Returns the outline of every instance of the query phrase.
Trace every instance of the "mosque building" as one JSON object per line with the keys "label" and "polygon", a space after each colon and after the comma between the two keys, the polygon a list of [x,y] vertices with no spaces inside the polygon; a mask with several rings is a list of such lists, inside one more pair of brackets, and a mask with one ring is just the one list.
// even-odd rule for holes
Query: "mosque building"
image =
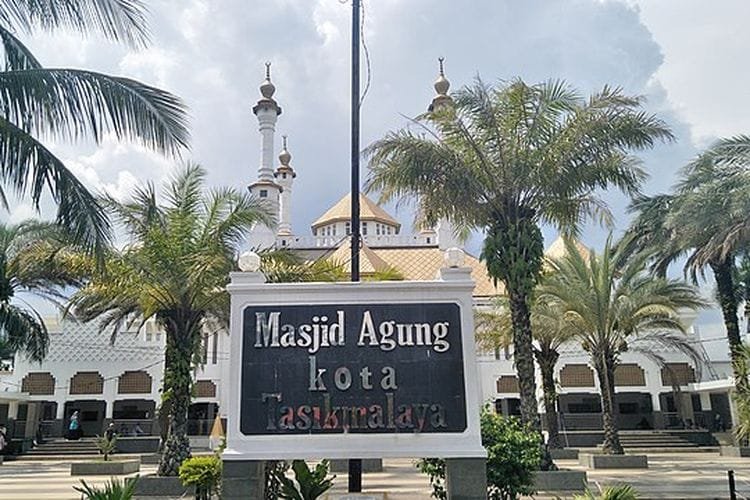
{"label": "mosque building", "polygon": [[[138,331],[122,330],[111,343],[109,335],[100,333],[96,325],[49,319],[50,341],[49,356],[40,364],[28,362],[20,354],[13,363],[0,364],[0,424],[6,423],[13,437],[59,436],[73,411],[79,410],[84,435],[99,435],[111,421],[124,433],[158,434],[159,421],[156,417],[163,374],[164,335],[151,321]],[[323,259],[340,264],[348,272],[351,227],[350,194],[339,199],[304,231],[291,225],[295,189],[304,189],[304,172],[298,181],[286,137],[282,141],[277,163],[274,158],[276,126],[283,109],[274,98],[276,89],[267,63],[265,78],[260,87],[261,96],[252,109],[260,132],[260,163],[255,180],[247,187],[253,195],[266,201],[279,224],[273,228],[259,223],[252,231],[247,248],[289,248],[311,261]],[[625,353],[616,374],[618,423],[624,429],[675,427],[688,420],[708,428],[718,412],[728,425],[733,419],[724,381],[730,372],[728,362],[709,363],[712,370],[698,370],[678,353],[665,352],[671,370],[663,369],[641,354]],[[361,272],[364,278],[385,275],[407,280],[433,280],[444,263],[446,249],[462,246],[448,221],[411,233],[372,199],[361,193]],[[555,371],[559,389],[559,411],[562,431],[595,431],[602,428],[598,383],[588,357],[577,344],[564,345]],[[189,434],[206,435],[216,415],[224,416],[228,394],[228,332],[211,332],[205,336],[202,363],[195,370],[194,401],[190,408]],[[519,414],[518,384],[511,349],[499,349],[495,352],[479,352],[478,361],[482,398],[504,414]],[[481,261],[467,252],[463,264],[471,268],[476,308],[486,308],[502,290],[493,283]],[[430,110],[452,103],[442,61]],[[565,248],[560,238],[546,250],[549,257],[561,257]],[[683,389],[678,395],[673,392],[674,383]],[[685,316],[687,324],[695,318]]]}

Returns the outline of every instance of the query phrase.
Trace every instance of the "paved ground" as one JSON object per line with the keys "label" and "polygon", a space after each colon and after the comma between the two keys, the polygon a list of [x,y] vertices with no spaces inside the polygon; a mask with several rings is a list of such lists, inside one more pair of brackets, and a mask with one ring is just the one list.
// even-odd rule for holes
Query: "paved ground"
{"label": "paved ground", "polygon": [[[729,499],[726,470],[733,469],[736,473],[739,498],[750,498],[750,459],[720,457],[717,453],[668,453],[649,455],[649,470],[622,470],[588,471],[589,485],[593,489],[610,484],[626,482],[636,487],[644,499]],[[58,462],[6,462],[0,466],[0,500],[13,500],[80,499],[72,487],[78,484],[79,478],[70,477],[69,464]],[[417,472],[410,460],[386,460],[384,472],[364,475],[365,492],[379,499],[398,500],[429,500],[429,486],[426,478]],[[334,500],[344,494],[347,482],[346,474],[337,474],[335,489],[323,500]],[[557,463],[563,468],[582,469],[576,461],[561,461]],[[90,476],[85,480],[92,484],[102,484],[108,477]],[[154,472],[155,466],[143,465],[141,474]],[[567,498],[540,496],[534,498]]]}

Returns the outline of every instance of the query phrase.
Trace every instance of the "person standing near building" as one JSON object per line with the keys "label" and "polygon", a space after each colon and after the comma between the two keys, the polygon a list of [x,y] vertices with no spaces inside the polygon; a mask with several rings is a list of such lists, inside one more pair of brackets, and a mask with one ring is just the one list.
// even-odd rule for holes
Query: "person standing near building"
{"label": "person standing near building", "polygon": [[78,440],[81,436],[81,432],[79,420],[79,411],[74,411],[70,418],[69,426],[68,431],[68,439],[73,440]]}

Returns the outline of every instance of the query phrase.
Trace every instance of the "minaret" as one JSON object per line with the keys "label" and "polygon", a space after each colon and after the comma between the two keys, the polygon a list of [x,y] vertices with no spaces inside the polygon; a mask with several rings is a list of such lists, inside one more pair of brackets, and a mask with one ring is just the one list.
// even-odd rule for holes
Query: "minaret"
{"label": "minaret", "polygon": [[282,136],[282,150],[278,157],[280,163],[274,174],[276,183],[281,186],[279,220],[277,236],[277,242],[282,246],[288,246],[290,237],[292,236],[291,225],[291,201],[293,181],[296,176],[294,169],[290,166],[291,156],[287,148],[287,136]]}
{"label": "minaret", "polygon": [[[453,100],[448,94],[450,83],[445,76],[444,71],[444,57],[439,57],[439,75],[434,84],[436,94],[428,108],[429,113],[439,110],[442,106],[453,106]],[[452,247],[461,247],[462,245],[456,236],[454,225],[446,219],[441,219],[438,223],[436,229],[438,246],[442,251]]]}
{"label": "minaret", "polygon": [[[282,111],[280,106],[273,98],[275,87],[270,80],[270,62],[266,62],[266,77],[260,86],[261,98],[252,109],[258,120],[261,137],[261,154],[257,180],[251,184],[248,188],[251,193],[264,201],[271,212],[274,218],[278,220],[279,212],[279,196],[283,188],[274,181],[273,159],[275,126],[278,118]],[[275,242],[275,235],[273,229],[259,223],[252,231],[250,237],[250,245],[255,248],[268,248],[273,246]]]}

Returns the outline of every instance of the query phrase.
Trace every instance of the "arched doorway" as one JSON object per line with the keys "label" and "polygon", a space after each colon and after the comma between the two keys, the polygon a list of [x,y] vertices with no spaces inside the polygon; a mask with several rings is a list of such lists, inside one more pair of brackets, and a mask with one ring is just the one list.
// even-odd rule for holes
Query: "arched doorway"
{"label": "arched doorway", "polygon": [[106,402],[101,400],[74,400],[65,403],[64,413],[63,432],[66,433],[69,425],[70,417],[75,411],[79,411],[79,422],[81,426],[83,436],[90,437],[102,434],[106,408]]}

